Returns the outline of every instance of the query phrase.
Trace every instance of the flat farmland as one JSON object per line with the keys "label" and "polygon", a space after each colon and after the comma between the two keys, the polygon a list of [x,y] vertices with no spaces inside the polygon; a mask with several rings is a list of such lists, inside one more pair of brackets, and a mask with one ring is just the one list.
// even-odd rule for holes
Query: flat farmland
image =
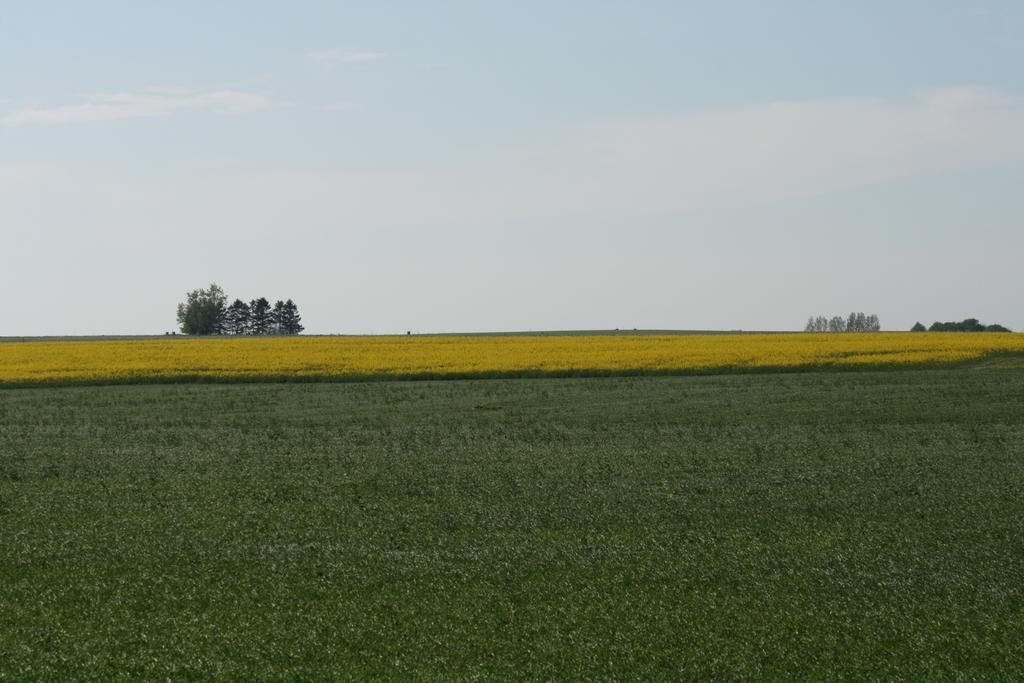
{"label": "flat farmland", "polygon": [[0,392],[0,679],[390,678],[1020,678],[1024,670],[1024,368],[1011,362],[990,367],[880,372],[304,384],[212,384],[23,388]]}
{"label": "flat farmland", "polygon": [[363,381],[372,380],[681,375],[822,370],[867,370],[948,367],[1024,355],[1024,334],[998,333],[922,333],[776,334],[482,335],[352,337],[258,337],[142,338],[0,342],[0,388],[15,386],[86,384],[271,381]]}

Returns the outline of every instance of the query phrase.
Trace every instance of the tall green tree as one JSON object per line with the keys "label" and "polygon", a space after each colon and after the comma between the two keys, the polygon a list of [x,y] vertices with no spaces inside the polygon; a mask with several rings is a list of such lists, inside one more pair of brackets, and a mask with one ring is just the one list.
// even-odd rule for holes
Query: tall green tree
{"label": "tall green tree", "polygon": [[240,299],[237,299],[228,307],[225,318],[225,329],[228,334],[237,335],[244,335],[249,333],[251,317],[250,306]]}
{"label": "tall green tree", "polygon": [[177,320],[183,333],[191,335],[210,335],[223,333],[224,329],[227,298],[222,288],[212,282],[208,289],[197,289],[187,293],[186,300],[177,306]]}
{"label": "tall green tree", "polygon": [[272,334],[285,334],[283,327],[283,320],[284,302],[281,300],[277,300],[273,306],[270,315],[270,329]]}
{"label": "tall green tree", "polygon": [[300,334],[304,329],[301,323],[301,316],[296,305],[292,299],[288,299],[284,304],[283,313],[283,320],[282,324],[284,329],[284,334],[295,335]]}
{"label": "tall green tree", "polygon": [[251,314],[249,332],[254,335],[265,335],[271,333],[271,306],[268,300],[264,296],[250,302],[249,306]]}
{"label": "tall green tree", "polygon": [[296,305],[293,300],[289,299],[284,302],[277,302],[274,307],[274,317],[278,334],[287,335],[295,335],[301,333],[304,328],[301,324],[301,318]]}

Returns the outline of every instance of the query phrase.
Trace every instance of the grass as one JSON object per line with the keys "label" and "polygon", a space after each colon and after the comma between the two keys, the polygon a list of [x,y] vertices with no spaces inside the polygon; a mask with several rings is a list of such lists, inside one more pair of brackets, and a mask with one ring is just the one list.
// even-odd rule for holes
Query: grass
{"label": "grass", "polygon": [[1019,678],[1024,672],[1024,368],[929,371],[342,384],[167,385],[0,390],[0,679],[311,678]]}

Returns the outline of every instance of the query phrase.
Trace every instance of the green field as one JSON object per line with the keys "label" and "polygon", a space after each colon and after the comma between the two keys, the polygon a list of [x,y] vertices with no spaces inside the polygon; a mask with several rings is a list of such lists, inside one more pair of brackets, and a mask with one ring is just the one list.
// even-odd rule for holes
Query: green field
{"label": "green field", "polygon": [[1024,367],[986,369],[730,376],[325,384],[127,386],[0,390],[0,679],[131,678],[644,678],[1021,678],[1024,666]]}

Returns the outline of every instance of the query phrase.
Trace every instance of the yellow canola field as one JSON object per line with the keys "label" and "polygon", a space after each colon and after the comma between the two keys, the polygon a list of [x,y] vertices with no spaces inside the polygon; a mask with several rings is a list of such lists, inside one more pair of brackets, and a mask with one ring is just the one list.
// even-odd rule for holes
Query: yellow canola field
{"label": "yellow canola field", "polygon": [[23,342],[0,343],[0,384],[159,381],[195,379],[321,378],[326,379],[517,376],[542,375],[719,372],[828,367],[837,368],[951,364],[1000,354],[1024,352],[1024,335],[1004,333],[859,333],[851,334],[775,334],[620,336],[514,336],[215,338]]}

